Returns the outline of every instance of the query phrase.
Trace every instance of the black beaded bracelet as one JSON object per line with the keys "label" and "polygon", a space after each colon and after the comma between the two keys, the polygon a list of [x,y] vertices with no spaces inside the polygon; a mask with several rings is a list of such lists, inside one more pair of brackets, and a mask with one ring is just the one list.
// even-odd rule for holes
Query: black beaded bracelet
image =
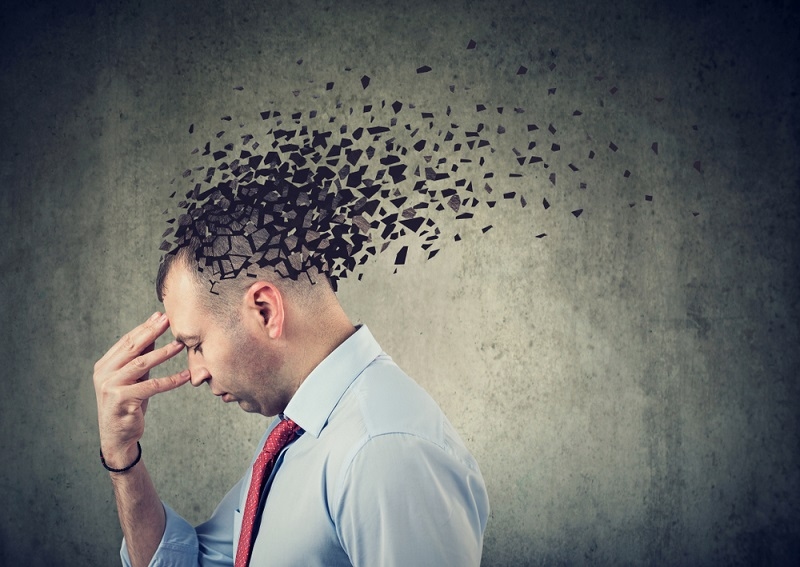
{"label": "black beaded bracelet", "polygon": [[102,464],[104,468],[110,472],[117,473],[122,473],[127,471],[134,467],[140,460],[142,455],[142,449],[140,444],[137,440],[138,454],[133,463],[126,467],[121,469],[117,469],[107,466],[106,462],[102,453],[102,447],[100,450],[100,459]]}

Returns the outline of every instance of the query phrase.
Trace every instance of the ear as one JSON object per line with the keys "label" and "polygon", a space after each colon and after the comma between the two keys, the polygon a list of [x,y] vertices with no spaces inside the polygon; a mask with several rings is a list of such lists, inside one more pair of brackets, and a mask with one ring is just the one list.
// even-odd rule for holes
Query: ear
{"label": "ear", "polygon": [[246,308],[260,328],[272,339],[279,339],[282,335],[285,316],[284,299],[278,288],[272,283],[265,281],[258,281],[250,286],[245,296]]}

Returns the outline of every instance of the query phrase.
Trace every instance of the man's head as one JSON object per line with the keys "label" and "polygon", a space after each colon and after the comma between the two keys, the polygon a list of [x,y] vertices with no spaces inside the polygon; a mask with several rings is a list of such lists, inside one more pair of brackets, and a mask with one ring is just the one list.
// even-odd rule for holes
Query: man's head
{"label": "man's head", "polygon": [[157,279],[157,293],[165,308],[173,334],[186,345],[192,384],[197,386],[206,381],[215,395],[222,396],[225,401],[236,401],[247,411],[273,415],[281,412],[308,373],[352,331],[352,326],[339,305],[332,288],[325,277],[316,272],[301,275],[297,280],[281,277],[271,268],[247,270],[254,278],[245,273],[211,284],[198,269],[197,249],[187,246],[168,256],[160,267]]}

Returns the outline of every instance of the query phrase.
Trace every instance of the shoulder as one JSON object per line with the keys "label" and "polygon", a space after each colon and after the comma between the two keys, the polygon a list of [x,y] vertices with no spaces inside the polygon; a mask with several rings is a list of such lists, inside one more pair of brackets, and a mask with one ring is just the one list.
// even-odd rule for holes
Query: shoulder
{"label": "shoulder", "polygon": [[361,437],[363,441],[389,434],[404,434],[421,437],[435,444],[442,444],[446,418],[438,405],[427,392],[411,378],[386,354],[382,353],[360,374],[345,393],[330,418],[329,425],[335,428],[343,426]]}
{"label": "shoulder", "polygon": [[[336,444],[334,451],[339,453],[340,472],[346,474],[354,461],[365,461],[364,457],[378,453],[384,455],[393,448],[409,459],[426,455],[430,458],[439,454],[442,464],[453,462],[471,469],[477,469],[477,465],[461,439],[437,403],[426,391],[395,364],[391,358],[383,352],[361,373],[344,394],[331,416],[323,434]],[[425,448],[420,451],[408,451],[412,447]]]}

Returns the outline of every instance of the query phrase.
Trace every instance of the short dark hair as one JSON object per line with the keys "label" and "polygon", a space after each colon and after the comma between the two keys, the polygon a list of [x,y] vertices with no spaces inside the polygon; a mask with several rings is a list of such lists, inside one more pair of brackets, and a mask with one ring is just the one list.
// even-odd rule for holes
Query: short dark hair
{"label": "short dark hair", "polygon": [[[185,245],[166,255],[161,259],[156,278],[156,291],[159,301],[163,303],[168,276],[176,265],[185,269],[193,278],[198,290],[206,289],[207,293],[200,295],[203,306],[221,321],[229,320],[234,306],[240,299],[246,288],[258,279],[266,280],[278,285],[283,293],[301,301],[307,300],[316,292],[326,290],[333,291],[333,287],[326,274],[320,273],[311,266],[302,272],[303,277],[295,279],[283,274],[272,268],[251,268],[246,276],[239,273],[235,276],[217,280],[205,277],[203,267],[203,256],[197,251],[202,247],[199,239],[189,239]],[[234,246],[231,250],[231,255],[242,256],[249,253],[249,248],[240,243],[238,247]]]}

